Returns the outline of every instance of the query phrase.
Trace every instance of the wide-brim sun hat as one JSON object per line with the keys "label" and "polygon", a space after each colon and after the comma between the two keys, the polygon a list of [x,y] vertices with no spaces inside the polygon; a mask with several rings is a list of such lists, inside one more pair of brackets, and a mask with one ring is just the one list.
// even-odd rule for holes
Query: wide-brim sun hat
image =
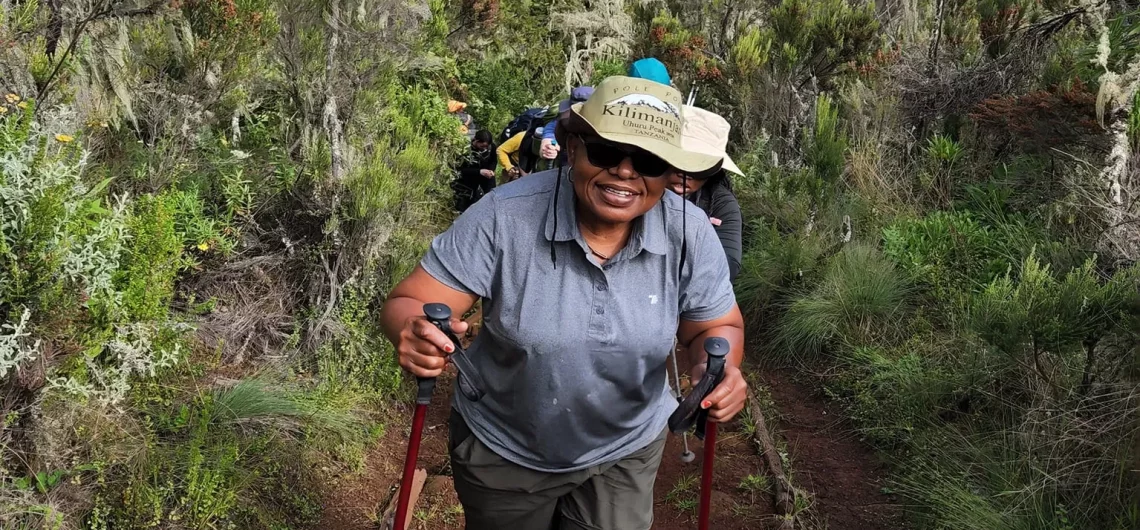
{"label": "wide-brim sun hat", "polygon": [[694,173],[705,171],[714,167],[722,162],[723,156],[683,150],[682,142],[683,116],[681,95],[676,89],[650,80],[620,76],[612,76],[602,81],[588,100],[571,106],[571,112],[587,124],[597,136],[612,142],[636,146],[659,157],[680,171]]}
{"label": "wide-brim sun hat", "polygon": [[731,126],[726,119],[719,115],[704,109],[684,104],[683,111],[685,118],[682,131],[682,147],[686,151],[720,157],[722,161],[722,169],[743,176],[744,174],[727,153],[727,147]]}

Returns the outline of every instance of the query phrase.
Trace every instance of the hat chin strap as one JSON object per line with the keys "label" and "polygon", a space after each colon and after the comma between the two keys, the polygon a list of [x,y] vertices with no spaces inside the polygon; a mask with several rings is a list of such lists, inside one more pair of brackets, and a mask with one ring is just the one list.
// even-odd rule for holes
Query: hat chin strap
{"label": "hat chin strap", "polygon": [[678,273],[678,280],[682,279],[684,265],[685,265],[687,254],[687,231],[686,227],[687,215],[687,192],[688,194],[687,182],[689,177],[687,173],[682,173],[682,224],[682,245]]}

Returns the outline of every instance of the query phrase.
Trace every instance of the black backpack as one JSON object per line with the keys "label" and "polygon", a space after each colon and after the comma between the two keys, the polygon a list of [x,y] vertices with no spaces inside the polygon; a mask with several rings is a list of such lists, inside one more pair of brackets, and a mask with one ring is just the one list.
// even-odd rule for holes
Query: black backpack
{"label": "black backpack", "polygon": [[500,136],[499,143],[503,143],[519,133],[527,131],[532,128],[532,123],[541,118],[548,112],[548,107],[538,107],[528,109],[524,112],[512,120],[505,128]]}

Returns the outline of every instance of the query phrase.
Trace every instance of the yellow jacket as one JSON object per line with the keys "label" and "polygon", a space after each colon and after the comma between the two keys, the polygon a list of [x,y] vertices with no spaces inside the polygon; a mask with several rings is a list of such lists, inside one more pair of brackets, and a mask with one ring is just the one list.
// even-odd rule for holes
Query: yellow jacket
{"label": "yellow jacket", "polygon": [[508,171],[518,164],[522,141],[526,133],[525,131],[517,134],[509,139],[497,148],[496,153],[500,164],[504,169]]}

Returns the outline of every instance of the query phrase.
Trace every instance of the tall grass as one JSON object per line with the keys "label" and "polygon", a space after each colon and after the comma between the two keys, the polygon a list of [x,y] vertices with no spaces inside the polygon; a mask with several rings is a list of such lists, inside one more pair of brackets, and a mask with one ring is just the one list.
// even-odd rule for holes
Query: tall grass
{"label": "tall grass", "polygon": [[799,356],[812,356],[825,351],[830,347],[853,347],[870,343],[894,331],[901,316],[909,289],[907,282],[890,261],[871,245],[853,244],[846,247],[831,259],[818,284],[803,295],[791,300],[776,336],[782,355]]}

